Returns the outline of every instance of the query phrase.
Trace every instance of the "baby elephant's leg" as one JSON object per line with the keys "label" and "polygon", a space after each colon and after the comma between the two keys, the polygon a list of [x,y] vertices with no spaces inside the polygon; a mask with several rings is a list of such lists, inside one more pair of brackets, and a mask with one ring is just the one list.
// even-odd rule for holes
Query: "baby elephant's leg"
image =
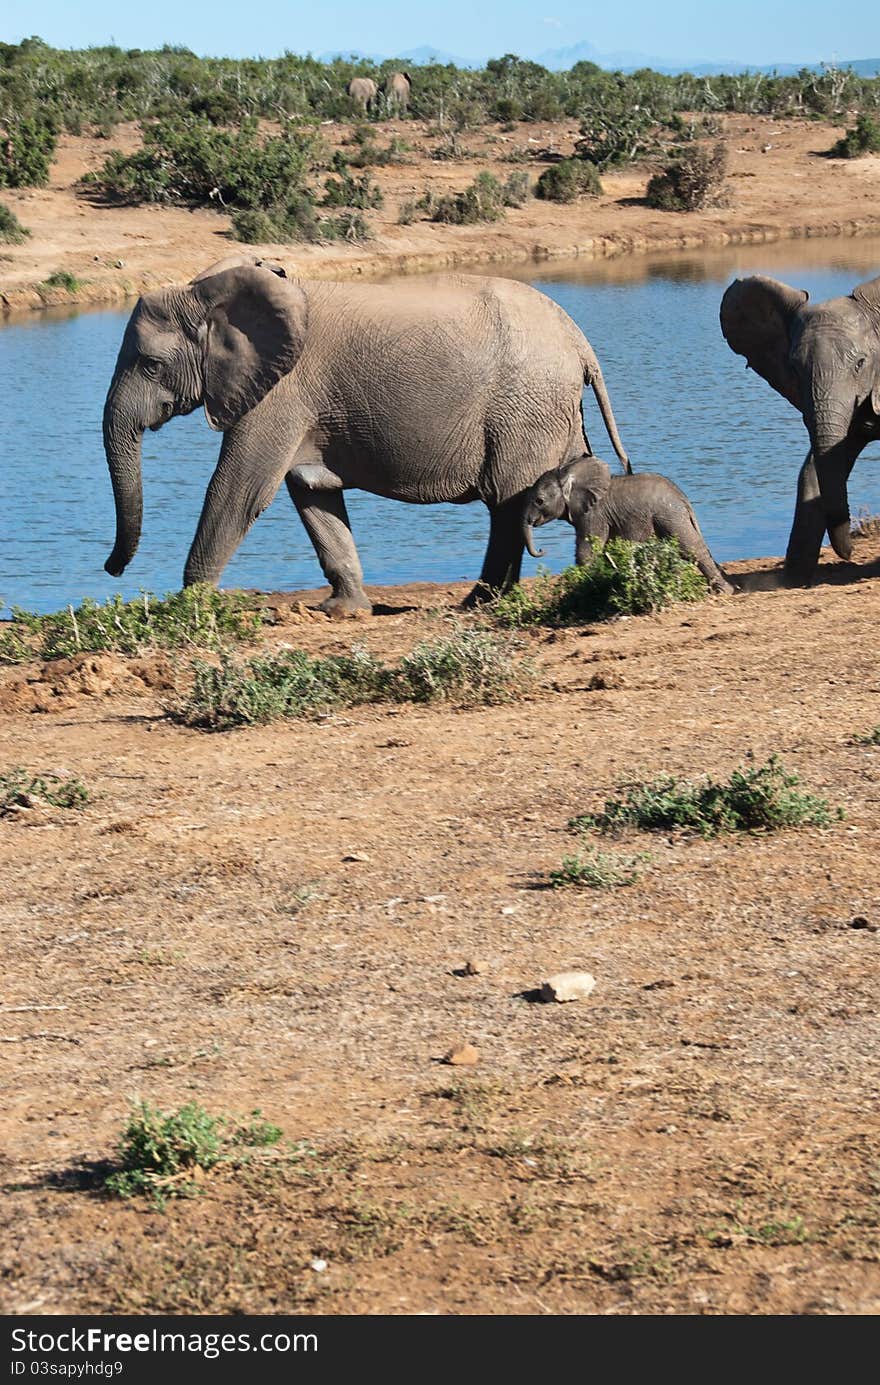
{"label": "baby elephant's leg", "polygon": [[681,514],[679,522],[669,527],[671,536],[676,538],[684,551],[695,563],[707,581],[711,589],[720,593],[732,593],[735,589],[715,562],[703,538],[692,509],[688,506],[685,512]]}

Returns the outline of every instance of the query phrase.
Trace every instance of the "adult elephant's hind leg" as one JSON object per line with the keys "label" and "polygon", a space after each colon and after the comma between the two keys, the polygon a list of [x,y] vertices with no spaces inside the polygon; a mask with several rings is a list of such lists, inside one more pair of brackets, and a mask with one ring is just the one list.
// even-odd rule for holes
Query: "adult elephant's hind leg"
{"label": "adult elephant's hind leg", "polygon": [[490,536],[479,581],[465,599],[464,604],[467,608],[483,603],[499,593],[507,591],[519,581],[524,544],[523,523],[523,496],[517,496],[497,506],[490,506]]}
{"label": "adult elephant's hind leg", "polygon": [[331,588],[331,594],[319,608],[336,617],[350,616],[359,611],[371,612],[372,605],[363,587],[363,573],[351,531],[342,490],[311,491],[303,489],[289,473],[286,479],[287,487],[313,545],[323,572]]}

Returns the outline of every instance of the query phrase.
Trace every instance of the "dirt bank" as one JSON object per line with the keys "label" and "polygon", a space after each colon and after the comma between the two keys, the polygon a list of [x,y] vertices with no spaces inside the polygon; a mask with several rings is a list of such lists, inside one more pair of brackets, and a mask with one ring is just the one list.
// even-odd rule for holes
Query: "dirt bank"
{"label": "dirt bank", "polygon": [[[640,1313],[871,1314],[880,1310],[880,1221],[877,1198],[880,749],[852,741],[880,720],[875,650],[880,604],[880,544],[862,541],[859,567],[826,564],[811,591],[760,590],[770,564],[733,564],[757,590],[656,616],[527,637],[541,678],[530,700],[479,710],[364,707],[325,719],[209,737],[166,720],[161,672],[108,657],[92,668],[30,668],[40,711],[0,711],[0,763],[74,772],[94,795],[84,811],[27,809],[0,821],[4,970],[0,1038],[7,1096],[0,1116],[4,1217],[0,1302],[8,1312]],[[617,784],[665,772],[721,776],[774,754],[847,815],[832,827],[737,839],[631,835],[610,849],[649,854],[637,883],[615,891],[548,890],[547,875],[575,845],[567,819],[602,802]],[[166,1214],[100,1197],[95,1182],[135,1098],[243,1115],[259,1106],[298,1151],[208,1176],[195,1200],[170,1202]],[[460,589],[412,587],[378,591],[379,613],[351,627],[296,611],[267,638],[329,652],[359,643],[387,658],[449,627]],[[528,995],[548,972],[586,967],[598,982],[588,1002],[541,1006]],[[454,1070],[438,1061],[458,1037],[478,1047],[477,1067]],[[7,694],[22,672],[10,668],[0,681]]]}
{"label": "dirt bank", "polygon": [[[527,171],[533,180],[548,163],[542,152],[570,153],[578,134],[576,123],[486,129],[461,136],[461,158],[440,161],[432,156],[441,140],[420,122],[388,122],[376,129],[380,146],[396,135],[411,146],[404,163],[369,170],[385,196],[384,207],[367,215],[375,238],[365,246],[264,246],[306,277],[345,277],[582,257],[591,259],[666,250],[768,242],[792,237],[856,235],[879,231],[880,157],[841,162],[824,156],[843,129],[816,122],[729,115],[724,121],[724,138],[730,154],[729,207],[687,214],[657,212],[642,200],[651,168],[640,167],[603,175],[604,196],[568,207],[533,199],[493,226],[451,227],[418,220],[407,226],[398,224],[400,204],[420,197],[428,188],[438,193],[465,187],[485,168],[506,179],[512,171]],[[136,127],[128,127],[109,140],[64,137],[48,188],[4,193],[4,198],[33,234],[26,244],[0,255],[0,302],[8,311],[74,301],[95,303],[117,301],[161,284],[179,282],[230,251],[229,218],[221,212],[102,206],[75,187],[82,174],[99,166],[112,148],[134,149],[140,141]],[[45,287],[45,280],[60,270],[82,282],[74,292]],[[331,148],[350,138],[350,127],[329,124],[321,130]]]}

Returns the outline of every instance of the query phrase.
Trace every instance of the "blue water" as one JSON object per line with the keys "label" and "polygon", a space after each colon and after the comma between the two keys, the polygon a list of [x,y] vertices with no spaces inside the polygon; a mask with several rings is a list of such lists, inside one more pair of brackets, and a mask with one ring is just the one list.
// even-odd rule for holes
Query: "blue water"
{"label": "blue water", "polygon": [[[814,300],[849,292],[855,284],[880,273],[880,241],[850,240],[762,247],[716,254],[557,268],[543,275],[518,273],[557,300],[583,328],[599,355],[622,436],[636,468],[663,471],[689,494],[710,547],[718,560],[783,553],[793,510],[796,476],[808,442],[797,413],[731,353],[720,335],[717,310],[724,288],[737,273],[765,272],[809,290]],[[0,601],[42,611],[121,590],[128,597],[142,589],[163,592],[177,588],[220,444],[199,411],[144,437],[145,530],[137,556],[120,583],[102,572],[115,528],[113,499],[102,450],[100,414],[129,310],[31,315],[0,328]],[[351,491],[346,498],[367,584],[476,579],[489,527],[482,505],[414,507]],[[223,585],[290,590],[321,585],[323,574],[284,487],[251,531],[223,575]],[[851,479],[851,511],[880,509],[880,444],[865,451]],[[559,522],[540,531],[545,565],[557,570],[573,559],[573,530]],[[594,451],[617,466],[592,395],[587,392],[586,421]],[[535,560],[524,559],[524,575],[535,571]]]}

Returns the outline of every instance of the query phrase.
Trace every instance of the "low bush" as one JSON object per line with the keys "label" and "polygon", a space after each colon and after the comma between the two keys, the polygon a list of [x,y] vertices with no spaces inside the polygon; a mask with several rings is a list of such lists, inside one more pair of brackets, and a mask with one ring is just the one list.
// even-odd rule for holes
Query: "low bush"
{"label": "low bush", "polygon": [[45,186],[48,182],[51,163],[57,147],[57,131],[54,124],[38,115],[14,115],[10,113],[0,119],[0,188],[7,187],[16,188],[34,186]]}
{"label": "low bush", "polygon": [[495,222],[504,216],[504,190],[496,177],[489,172],[481,172],[472,183],[462,191],[442,196],[434,202],[431,219],[435,222],[447,224],[462,225]]}
{"label": "low bush", "polygon": [[101,604],[87,598],[79,607],[43,616],[13,608],[14,629],[0,633],[0,663],[17,663],[36,658],[69,657],[78,653],[107,651],[133,655],[147,648],[217,648],[230,641],[245,641],[254,638],[263,621],[262,613],[242,593],[221,593],[212,587],[197,585],[159,599],[149,593],[126,603],[118,594]]}
{"label": "low bush", "polygon": [[830,152],[832,157],[843,158],[857,158],[872,153],[880,153],[880,122],[866,114],[857,117],[855,127],[847,130],[843,138],[834,144]]}
{"label": "low bush", "polygon": [[621,856],[601,851],[594,846],[585,846],[577,854],[564,857],[560,868],[549,873],[549,884],[555,888],[573,886],[596,889],[622,888],[635,883],[639,876],[641,863],[646,860],[645,856]]}
{"label": "low bush", "polygon": [[256,1109],[246,1123],[213,1116],[193,1101],[172,1113],[165,1113],[144,1101],[135,1106],[121,1140],[119,1152],[121,1167],[103,1180],[106,1191],[123,1198],[147,1194],[161,1207],[168,1197],[189,1196],[198,1191],[198,1177],[223,1162],[240,1157],[236,1152],[244,1148],[258,1148],[276,1144],[281,1138],[281,1130],[263,1120]]}
{"label": "low bush", "polygon": [[603,190],[599,174],[596,165],[582,159],[564,159],[544,170],[538,178],[535,189],[535,196],[541,199],[561,203],[571,203],[583,197],[596,197],[601,195]]}
{"label": "low bush", "polygon": [[592,561],[586,565],[569,567],[557,576],[541,575],[526,589],[519,585],[497,599],[492,608],[492,615],[500,624],[511,627],[541,624],[560,625],[579,624],[610,619],[616,616],[645,614],[662,609],[676,602],[702,600],[708,591],[706,581],[673,539],[652,539],[643,544],[613,538],[602,548],[596,550]]}
{"label": "low bush", "polygon": [[602,812],[574,817],[569,824],[574,830],[609,832],[628,827],[649,831],[687,830],[706,837],[735,832],[767,832],[793,827],[812,826],[825,827],[844,816],[842,809],[831,809],[826,799],[798,790],[799,776],[786,772],[775,754],[762,766],[734,771],[726,783],[718,783],[707,777],[700,781],[679,780],[666,775],[649,782],[627,786],[622,796],[606,801]]}
{"label": "low bush", "polygon": [[527,688],[532,678],[531,668],[519,656],[517,649],[484,630],[461,629],[446,639],[418,644],[410,653],[402,658],[393,673],[392,690],[395,700],[421,702],[452,701],[461,706],[498,704],[509,701]]}
{"label": "low bush", "polygon": [[38,287],[48,289],[61,289],[71,293],[77,292],[83,283],[71,272],[63,270],[56,270]]}
{"label": "low bush", "polygon": [[0,203],[0,243],[16,245],[21,244],[30,236],[31,232],[21,224],[16,215],[6,204]]}
{"label": "low bush", "polygon": [[668,211],[688,211],[723,205],[725,200],[725,181],[728,163],[725,145],[719,142],[711,150],[699,145],[689,147],[676,159],[649,180],[646,197],[649,206]]}
{"label": "low bush", "polygon": [[250,244],[284,244],[300,242],[316,242],[326,237],[326,223],[318,218],[311,198],[304,193],[290,195],[283,204],[278,204],[268,209],[239,209],[231,213],[233,239]]}
{"label": "low bush", "polygon": [[353,176],[344,161],[336,158],[333,163],[339,177],[328,178],[325,183],[325,193],[322,205],[328,207],[343,207],[367,210],[382,207],[384,200],[381,191],[366,172],[359,179]]}
{"label": "low bush", "polygon": [[317,717],[344,708],[378,701],[427,703],[448,700],[460,706],[485,705],[511,700],[528,686],[532,673],[509,646],[484,630],[461,630],[444,640],[421,643],[395,665],[388,667],[360,648],[350,654],[315,657],[296,649],[251,659],[241,664],[225,655],[218,666],[198,661],[190,696],[171,710],[176,719],[188,725],[214,731],[266,723],[283,717]]}
{"label": "low bush", "polygon": [[78,779],[51,773],[36,775],[20,767],[15,767],[0,776],[0,817],[5,816],[22,807],[32,807],[41,802],[53,807],[68,809],[77,809],[89,802],[90,795],[85,785]]}

